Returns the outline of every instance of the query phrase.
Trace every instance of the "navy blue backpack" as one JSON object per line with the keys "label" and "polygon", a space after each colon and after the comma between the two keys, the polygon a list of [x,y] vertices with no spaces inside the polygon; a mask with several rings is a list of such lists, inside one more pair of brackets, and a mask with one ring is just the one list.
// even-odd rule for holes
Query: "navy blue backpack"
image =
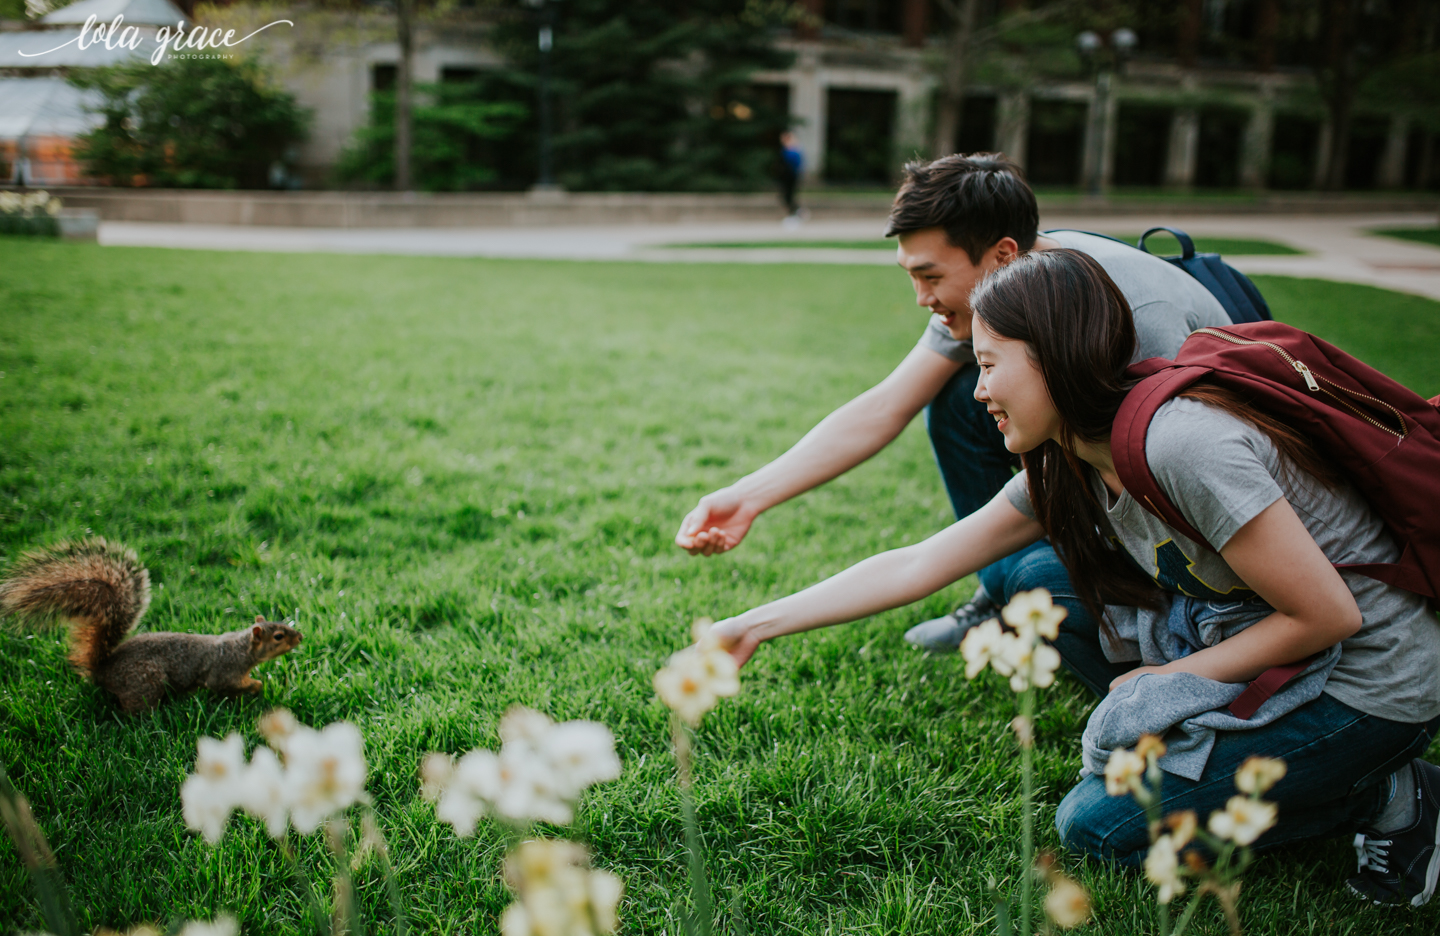
{"label": "navy blue backpack", "polygon": [[[1268,305],[1250,279],[1223,261],[1218,253],[1197,253],[1192,239],[1185,232],[1174,228],[1159,226],[1145,231],[1134,246],[1144,252],[1149,253],[1145,245],[1146,239],[1160,230],[1168,232],[1179,242],[1182,252],[1181,256],[1162,256],[1161,259],[1183,270],[1202,284],[1222,305],[1232,321],[1237,324],[1273,319]],[[1081,231],[1122,243],[1120,239],[1101,234]]]}

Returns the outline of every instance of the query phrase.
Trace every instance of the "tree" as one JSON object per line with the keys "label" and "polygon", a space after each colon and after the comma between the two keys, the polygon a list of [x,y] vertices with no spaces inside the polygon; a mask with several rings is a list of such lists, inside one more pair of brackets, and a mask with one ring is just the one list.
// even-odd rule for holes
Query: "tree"
{"label": "tree", "polygon": [[[778,134],[787,126],[788,115],[770,107],[750,83],[755,70],[787,68],[792,55],[773,47],[771,29],[799,15],[793,3],[767,0],[562,0],[554,33],[551,88],[556,107],[555,157],[558,178],[566,188],[597,190],[726,190],[767,187],[778,152]],[[534,89],[540,67],[535,20],[521,0],[502,0],[503,17],[494,37],[512,64],[516,80]]]}
{"label": "tree", "polygon": [[1419,7],[1410,0],[1327,0],[1323,31],[1312,40],[1312,65],[1319,91],[1328,111],[1331,130],[1326,153],[1322,157],[1324,168],[1321,188],[1340,191],[1345,185],[1351,128],[1360,89],[1371,84],[1375,74],[1389,71],[1412,50],[1417,31],[1415,19]]}
{"label": "tree", "polygon": [[937,156],[948,154],[954,149],[959,129],[965,86],[966,72],[979,3],[975,0],[936,0],[953,25],[949,33],[946,51],[941,71],[941,79],[931,151]]}
{"label": "tree", "polygon": [[[492,187],[503,178],[499,145],[514,140],[531,109],[514,99],[514,91],[493,77],[462,83],[415,85],[418,100],[412,111],[412,175],[405,189],[414,187],[429,191],[461,191]],[[335,166],[336,177],[343,182],[363,182],[378,186],[399,185],[398,109],[396,91],[373,93],[369,122],[360,129]]]}
{"label": "tree", "polygon": [[286,152],[305,138],[309,114],[297,105],[293,96],[270,83],[255,59],[170,59],[158,67],[142,62],[72,73],[70,81],[77,86],[100,91],[104,124],[78,138],[74,155],[86,165],[86,174],[119,186],[144,185],[184,188],[266,188],[272,165],[285,159]]}
{"label": "tree", "polygon": [[400,54],[396,84],[396,98],[394,112],[394,171],[395,186],[400,192],[412,189],[412,143],[413,121],[412,79],[413,71],[413,22],[415,11],[415,0],[396,0],[397,14],[397,37]]}

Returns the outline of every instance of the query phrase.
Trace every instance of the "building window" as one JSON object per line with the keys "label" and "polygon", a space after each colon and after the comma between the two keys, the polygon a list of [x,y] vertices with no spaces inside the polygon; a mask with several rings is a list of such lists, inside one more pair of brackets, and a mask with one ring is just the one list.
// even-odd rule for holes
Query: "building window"
{"label": "building window", "polygon": [[1196,153],[1195,186],[1199,187],[1220,188],[1233,188],[1239,184],[1239,166],[1244,134],[1250,115],[1247,110],[1224,107],[1207,107],[1200,110],[1198,141]]}
{"label": "building window", "polygon": [[903,3],[896,0],[825,0],[823,8],[823,18],[826,23],[852,30],[900,34],[902,28]]}
{"label": "building window", "polygon": [[371,92],[387,92],[395,90],[397,84],[398,70],[396,64],[376,64],[371,67]]}
{"label": "building window", "polygon": [[897,94],[893,91],[884,91],[830,88],[827,94],[827,128],[825,146],[825,177],[828,182],[857,185],[889,185],[898,168],[893,163],[893,138]]}
{"label": "building window", "polygon": [[1307,189],[1313,184],[1320,131],[1320,121],[1300,114],[1277,113],[1274,120],[1271,159],[1268,184],[1273,189]]}
{"label": "building window", "polygon": [[1173,112],[1169,107],[1141,103],[1121,102],[1117,108],[1115,137],[1113,182],[1120,186],[1161,186],[1164,180],[1170,130]]}
{"label": "building window", "polygon": [[1347,148],[1344,186],[1348,189],[1374,189],[1377,184],[1381,160],[1387,147],[1390,120],[1387,116],[1363,115],[1353,118]]}
{"label": "building window", "polygon": [[968,153],[992,151],[996,148],[996,128],[997,98],[993,95],[966,95],[964,99],[954,151],[958,153]]}
{"label": "building window", "polygon": [[481,77],[481,71],[478,67],[466,66],[442,66],[440,70],[440,82],[447,84],[468,84],[478,82]]}
{"label": "building window", "polygon": [[1080,180],[1085,125],[1088,113],[1088,105],[1070,100],[1032,100],[1026,159],[1026,177],[1034,185],[1077,186]]}

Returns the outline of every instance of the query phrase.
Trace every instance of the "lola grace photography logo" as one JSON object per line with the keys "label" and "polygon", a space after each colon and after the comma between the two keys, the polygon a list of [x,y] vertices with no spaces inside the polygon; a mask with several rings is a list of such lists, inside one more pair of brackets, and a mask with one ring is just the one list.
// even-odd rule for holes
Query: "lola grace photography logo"
{"label": "lola grace photography logo", "polygon": [[[177,22],[173,30],[167,26],[161,27],[154,36],[156,47],[150,58],[151,65],[159,65],[167,52],[194,51],[234,47],[272,26],[283,24],[294,25],[291,20],[279,20],[267,24],[238,39],[234,38],[236,30],[228,29],[222,33],[219,27],[208,29],[199,25],[186,31],[184,21]],[[123,26],[124,15],[118,15],[109,23],[96,23],[97,16],[92,13],[81,27],[77,36],[48,50],[34,53],[19,51],[20,56],[37,57],[49,54],[74,44],[80,51],[101,43],[107,49],[123,48],[136,50],[145,36],[135,25]]]}

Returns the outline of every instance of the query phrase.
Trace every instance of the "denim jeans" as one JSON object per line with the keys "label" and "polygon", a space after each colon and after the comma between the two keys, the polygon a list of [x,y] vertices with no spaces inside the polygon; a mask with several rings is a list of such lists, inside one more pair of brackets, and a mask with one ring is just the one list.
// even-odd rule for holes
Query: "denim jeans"
{"label": "denim jeans", "polygon": [[[1382,781],[1414,758],[1423,754],[1440,726],[1440,716],[1424,724],[1408,724],[1367,715],[1324,694],[1266,726],[1246,731],[1220,732],[1203,774],[1197,782],[1166,773],[1162,785],[1162,813],[1194,810],[1202,822],[1236,793],[1234,772],[1249,755],[1283,758],[1287,765],[1287,775],[1264,797],[1279,806],[1277,825],[1258,839],[1254,846],[1257,852],[1307,840],[1352,833],[1375,817],[1384,805]],[[1103,777],[1092,775],[1082,780],[1064,798],[1057,809],[1056,826],[1066,847],[1122,866],[1140,868],[1149,845],[1146,814],[1132,796],[1108,797]]]}

